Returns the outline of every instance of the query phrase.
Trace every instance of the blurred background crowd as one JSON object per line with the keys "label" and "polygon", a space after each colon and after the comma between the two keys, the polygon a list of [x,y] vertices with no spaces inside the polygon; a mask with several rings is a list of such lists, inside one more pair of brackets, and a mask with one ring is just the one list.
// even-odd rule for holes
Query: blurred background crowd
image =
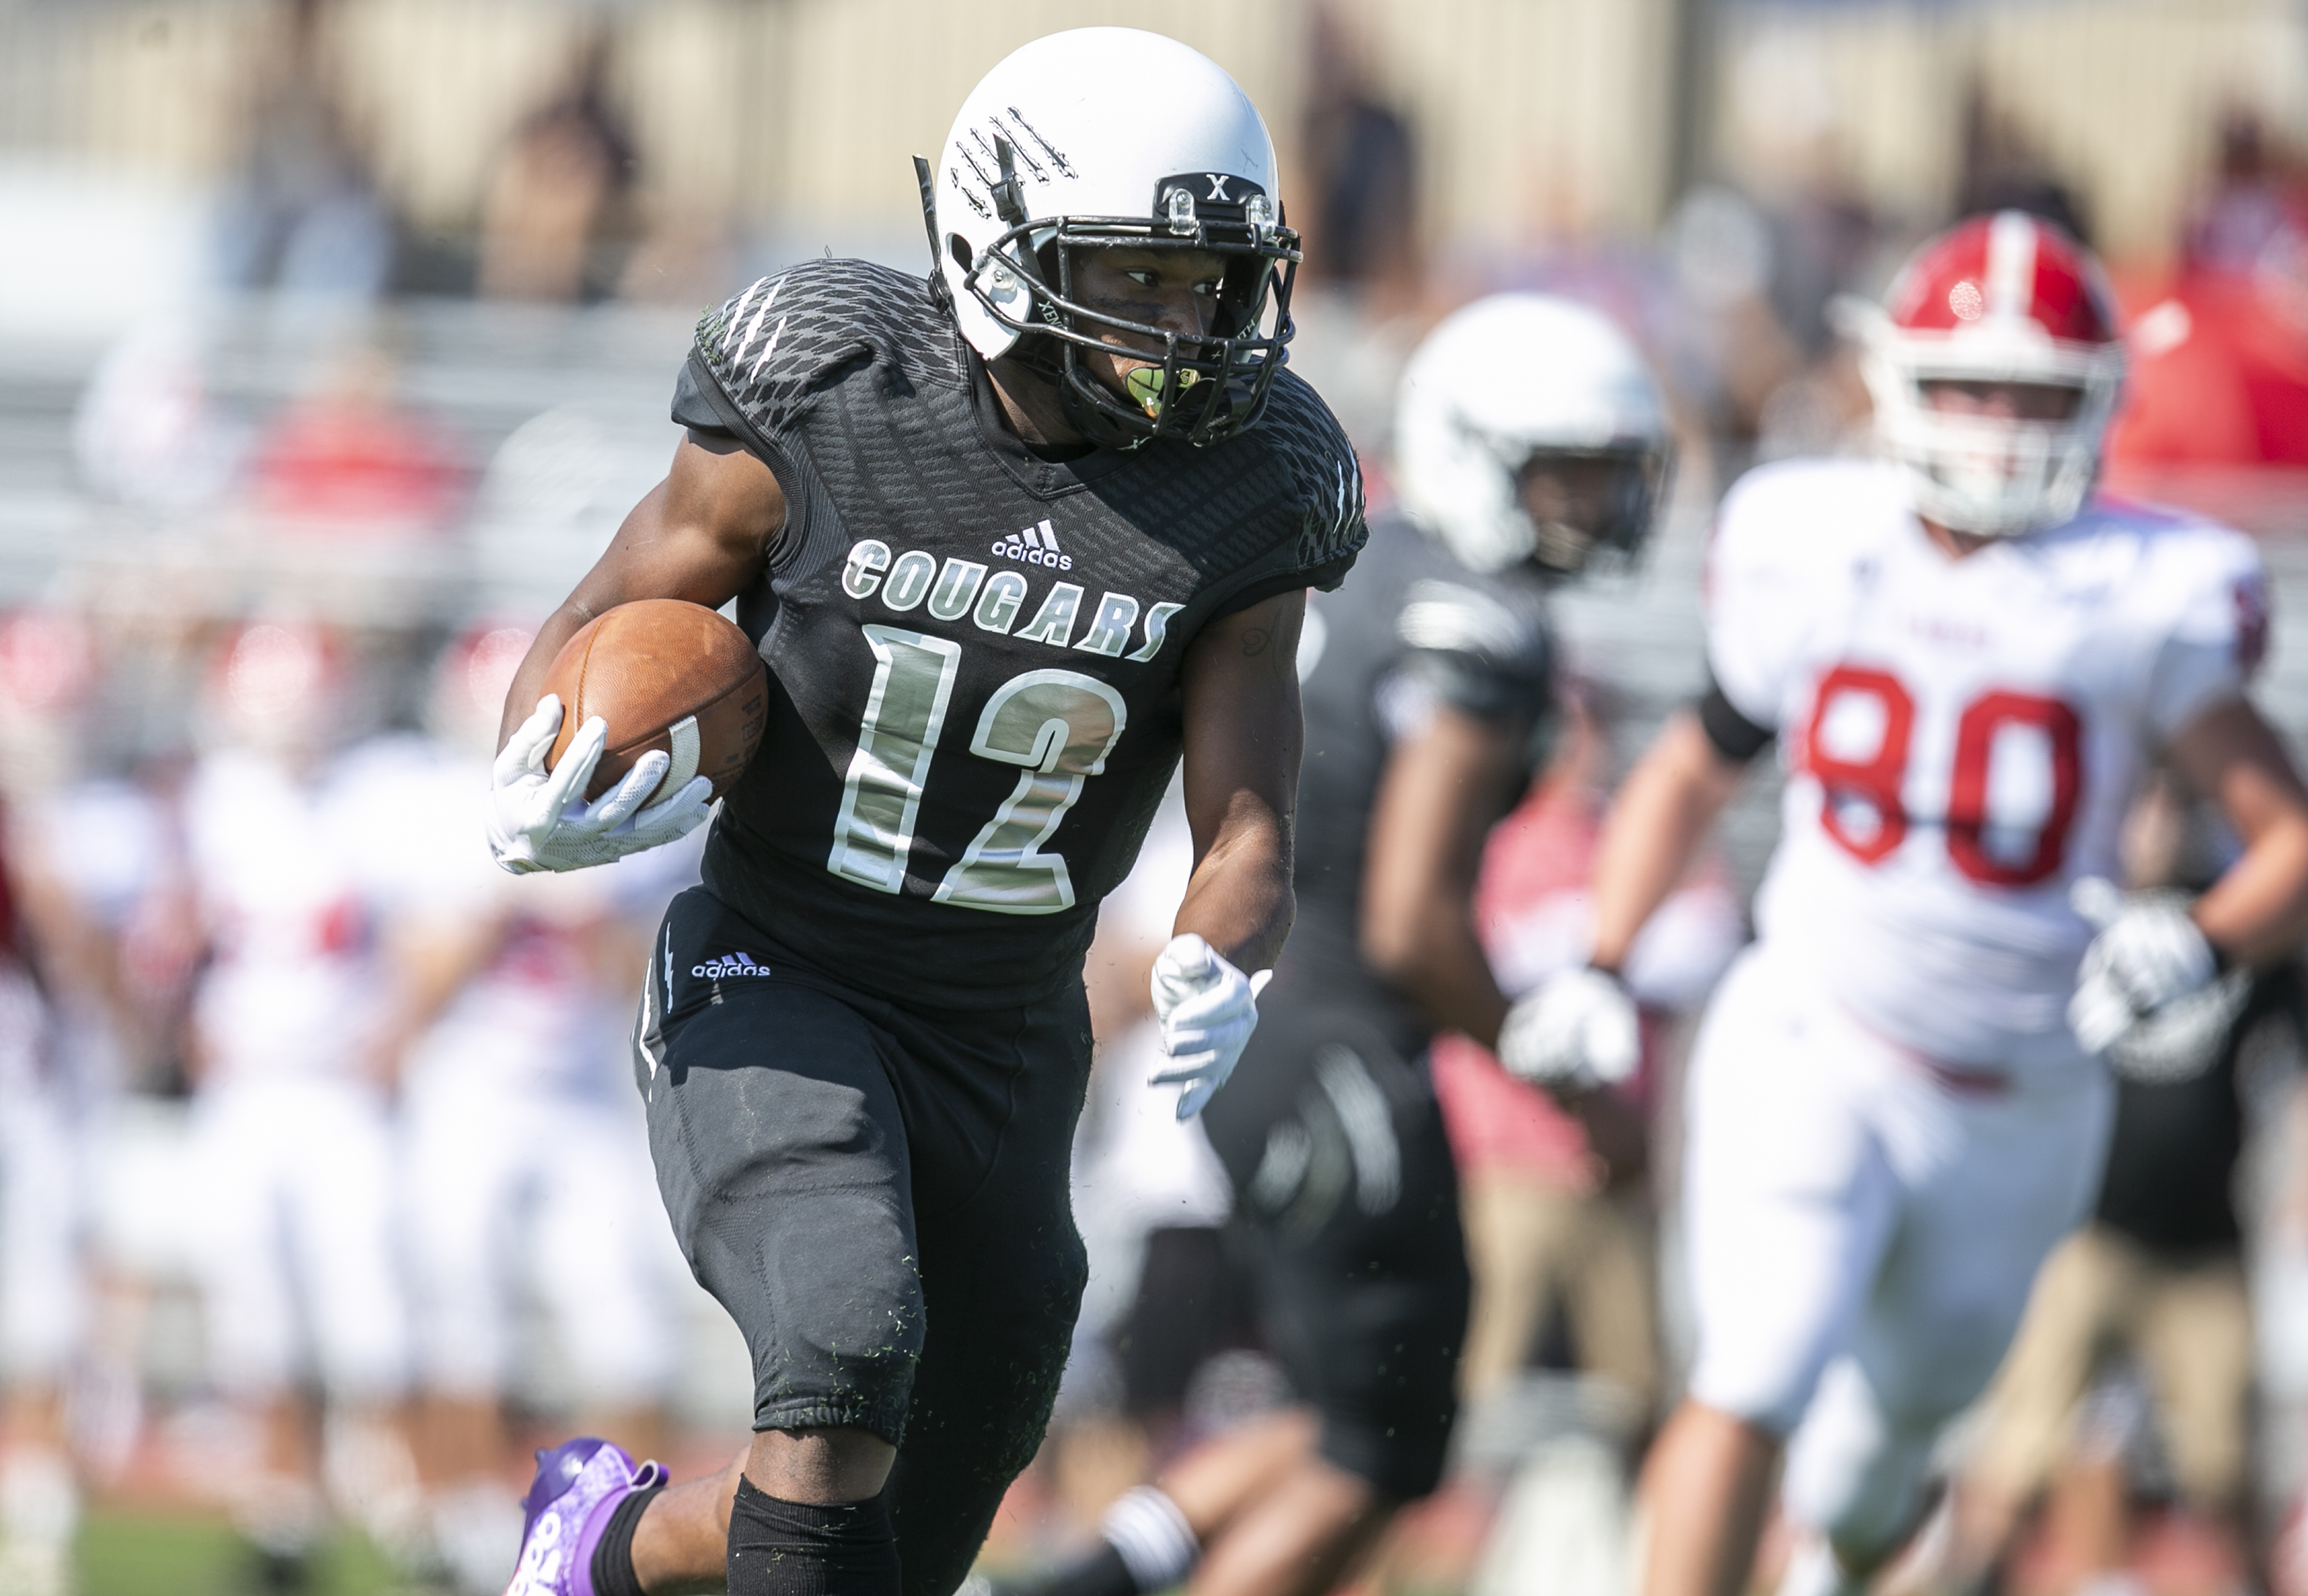
{"label": "blurred background crowd", "polygon": [[[1526,990],[1580,946],[1586,858],[1604,796],[1666,711],[1699,686],[1698,565],[1715,496],[1757,460],[1865,447],[1866,397],[1824,311],[1954,214],[2015,203],[2056,218],[2106,254],[2130,317],[2133,379],[2108,470],[2114,487],[2217,512],[2261,538],[2277,590],[2265,710],[2296,738],[2308,724],[2308,4],[2265,0],[0,0],[0,770],[8,893],[0,1025],[0,1592],[498,1587],[512,1564],[528,1445],[581,1425],[695,1471],[737,1446],[750,1376],[736,1333],[687,1278],[653,1195],[624,1040],[649,930],[696,859],[681,848],[567,880],[497,876],[482,852],[478,802],[504,686],[529,637],[670,457],[667,401],[695,316],[767,269],[820,251],[924,264],[909,155],[933,148],[969,83],[1015,45],[1053,28],[1107,20],[1172,32],[1235,73],[1273,126],[1307,257],[1293,359],[1345,419],[1382,500],[1395,376],[1426,328],[1481,292],[1541,288],[1595,303],[1641,341],[1673,395],[1683,460],[1670,522],[1640,571],[1563,595],[1566,733],[1546,780],[1493,838],[1480,912],[1504,985]],[[2262,983],[2218,1068],[2188,1086],[2130,1087],[2097,1221],[2053,1262],[2002,1382],[1948,1448],[1951,1491],[1913,1579],[2027,1592],[2308,1591],[2299,1506],[2308,1459],[2308,999],[2284,971]],[[1374,1591],[1617,1594],[1627,1469],[1677,1385],[1684,1333],[1670,1203],[1683,1026],[1740,941],[1774,811],[1759,781],[1631,972],[1652,1017],[1622,1144],[1604,1149],[1462,1042],[1433,1059],[1462,1169],[1477,1295],[1455,1472],[1360,1576]],[[1105,1505],[1193,1439],[1283,1400],[1229,1265],[1225,1181],[1207,1147],[1145,1091],[1144,970],[1177,902],[1186,843],[1172,825],[1108,911],[1092,967],[1102,1057],[1078,1152],[1077,1207],[1095,1271],[1054,1437],[997,1524],[990,1568],[1040,1567],[1085,1541]],[[2134,816],[2134,876],[2181,883],[2217,865],[2185,798],[2158,789]],[[1159,116],[1159,84],[1124,84],[1116,116]]]}

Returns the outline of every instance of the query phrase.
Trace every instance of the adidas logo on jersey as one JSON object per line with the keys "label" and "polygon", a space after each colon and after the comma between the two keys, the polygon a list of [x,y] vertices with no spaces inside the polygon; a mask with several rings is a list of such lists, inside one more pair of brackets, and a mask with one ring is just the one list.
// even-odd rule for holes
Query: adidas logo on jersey
{"label": "adidas logo on jersey", "polygon": [[1035,527],[1027,528],[993,544],[991,552],[1004,558],[1064,570],[1072,569],[1072,557],[1061,551],[1050,522],[1045,518]]}
{"label": "adidas logo on jersey", "polygon": [[692,974],[695,977],[717,979],[738,976],[769,977],[771,973],[771,967],[756,963],[748,953],[738,951],[693,966]]}

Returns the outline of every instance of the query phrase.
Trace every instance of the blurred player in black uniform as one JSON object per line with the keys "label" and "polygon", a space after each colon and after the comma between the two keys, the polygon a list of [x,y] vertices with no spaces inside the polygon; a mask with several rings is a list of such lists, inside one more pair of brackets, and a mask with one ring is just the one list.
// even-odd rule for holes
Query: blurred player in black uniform
{"label": "blurred player in black uniform", "polygon": [[[1508,294],[1469,306],[1440,326],[1408,367],[1400,403],[1397,448],[1407,516],[1382,517],[1350,582],[1311,610],[1300,651],[1309,747],[1298,798],[1297,926],[1235,1082],[1203,1117],[1230,1178],[1265,1332],[1303,1405],[1215,1437],[1109,1510],[1103,1546],[1042,1596],[1137,1596],[1192,1578],[1196,1596],[1310,1596],[1329,1590],[1400,1504],[1432,1491],[1442,1473],[1469,1292],[1453,1161],[1423,1057],[1435,1029],[1457,1028],[1518,1061],[1517,1031],[1475,934],[1472,900],[1485,838],[1542,767],[1554,703],[1546,589],[1600,557],[1628,558],[1649,536],[1670,453],[1662,403],[1640,357],[1601,316],[1562,299]],[[1613,1100],[1589,1078],[1552,1083],[1589,1114],[1600,1144],[1626,1146]],[[1627,1035],[1620,1076],[1634,1066],[1635,1037]]]}
{"label": "blurred player in black uniform", "polygon": [[1281,224],[1271,143],[1253,106],[1211,62],[1158,35],[1100,28],[1050,36],[1011,56],[972,92],[922,185],[938,266],[929,281],[854,261],[812,261],[760,281],[702,323],[674,404],[690,436],[593,572],[542,629],[511,691],[491,827],[499,861],[513,870],[576,867],[670,839],[702,821],[707,783],[670,778],[658,755],[591,806],[574,804],[606,732],[589,720],[555,772],[542,768],[562,706],[537,694],[555,652],[592,614],[642,597],[737,603],[773,681],[765,739],[712,830],[701,887],[676,899],[653,947],[635,1048],[662,1195],[692,1267],[745,1331],[755,1366],[754,1442],[722,1476],[660,1491],[661,1471],[590,1439],[542,1455],[515,1592],[621,1596],[727,1582],[739,1596],[945,1595],[961,1581],[1008,1484],[1038,1447],[1087,1274],[1066,1184],[1091,1042],[1080,973],[1099,899],[1126,873],[1180,756],[1198,863],[1153,985],[1181,1114],[1195,1113],[1229,1073],[1256,1020],[1251,974],[1271,964],[1291,922],[1290,822],[1303,732],[1294,660],[1307,587],[1335,588],[1365,539],[1356,462],[1327,409],[1282,366],[1296,240]]}

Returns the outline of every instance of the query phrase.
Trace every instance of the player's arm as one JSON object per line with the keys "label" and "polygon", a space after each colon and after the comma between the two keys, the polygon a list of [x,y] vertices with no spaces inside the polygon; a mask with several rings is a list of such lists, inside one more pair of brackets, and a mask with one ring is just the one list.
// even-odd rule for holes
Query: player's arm
{"label": "player's arm", "polygon": [[1617,978],[1641,928],[1684,877],[1703,839],[1734,793],[1744,766],[1773,739],[1770,729],[1748,720],[1733,707],[1718,686],[1696,708],[1672,718],[1623,785],[1605,821],[1591,882],[1596,930],[1589,968],[1561,971],[1513,1006],[1502,1030],[1496,1052],[1511,1073],[1551,1085],[1579,1086],[1625,1078],[1639,1064],[1640,1034],[1633,1000]]}
{"label": "player's arm", "polygon": [[2083,954],[2068,1006],[2069,1028],[2086,1051],[2104,1054],[2119,1073],[2166,1074],[2174,1056],[2208,1061],[2216,1050],[2193,1047],[2192,1032],[2227,1022],[2222,1001],[2195,1001],[2208,988],[2233,991],[2235,981],[2220,982],[2221,963],[2245,970],[2272,962],[2296,946],[2308,930],[2308,796],[2280,738],[2251,704],[2245,691],[2264,644],[2265,579],[2256,550],[2234,537],[2175,544],[2172,556],[2205,555],[2200,570],[2174,564],[2155,591],[2175,600],[2147,681],[2147,720],[2166,732],[2161,753],[2188,789],[2218,807],[2245,846],[2242,856],[2192,904],[2155,892],[2122,896],[2106,881],[2082,879],[2073,886],[2073,906],[2097,930]]}
{"label": "player's arm", "polygon": [[1305,608],[1304,591],[1292,591],[1209,624],[1189,645],[1184,663],[1184,789],[1196,862],[1169,941],[1154,961],[1150,990],[1168,1063],[1150,1083],[1181,1086],[1178,1117],[1195,1115],[1228,1077],[1256,1023],[1255,995],[1274,962],[1295,919],[1291,831],[1304,733],[1295,660]]}
{"label": "player's arm", "polygon": [[[2243,969],[2272,962],[2297,945],[2308,927],[2308,798],[2278,735],[2243,697],[2230,693],[2190,720],[2166,744],[2165,754],[2185,784],[2217,805],[2245,843],[2244,854],[2192,905],[2156,893],[2122,896],[2106,881],[2080,880],[2074,889],[2074,905],[2098,930],[2084,953],[2068,1009],[2071,1030],[2088,1052],[2105,1052],[2117,1071],[2169,1080],[2161,1060],[2172,1055],[2174,1040],[2232,1018],[2218,1005],[2189,1002],[2215,981],[2221,960]],[[2187,1048],[2189,1056],[2209,1061],[2210,1050]]]}
{"label": "player's arm", "polygon": [[1198,935],[1233,965],[1253,971],[1271,967],[1296,917],[1292,884],[1292,830],[1304,730],[1295,658],[1306,606],[1303,591],[1293,590],[1206,625],[1190,645],[1184,661],[1184,789],[1196,863],[1173,933]]}
{"label": "player's arm", "polygon": [[620,604],[645,599],[683,600],[718,608],[756,580],[786,521],[786,504],[775,476],[765,463],[731,441],[692,431],[677,445],[667,477],[635,505],[598,562],[540,627],[511,686],[500,733],[500,746],[536,711],[551,663],[570,637],[601,613]]}
{"label": "player's arm", "polygon": [[668,477],[635,505],[597,564],[540,628],[508,692],[492,780],[488,834],[492,857],[511,873],[583,868],[672,841],[705,822],[712,781],[696,776],[672,796],[650,803],[671,761],[662,749],[644,754],[610,790],[587,804],[581,797],[606,746],[607,724],[596,715],[576,729],[556,763],[547,765],[566,708],[542,688],[559,650],[586,624],[617,605],[646,599],[682,600],[717,608],[756,580],[786,522],[783,495],[771,469],[731,441],[693,431],[678,444]]}
{"label": "player's arm", "polygon": [[2171,740],[2166,753],[2190,788],[2215,803],[2246,845],[2244,854],[2195,902],[2192,915],[2206,940],[2230,962],[2248,967],[2267,964],[2295,949],[2308,934],[2308,794],[2278,733],[2248,701],[2239,697],[2219,704],[2198,717]]}
{"label": "player's arm", "polygon": [[373,1078],[388,1087],[398,1083],[408,1049],[434,1025],[460,991],[494,960],[503,946],[510,918],[503,912],[480,911],[466,917],[400,917],[388,926],[383,940],[384,961],[392,979],[392,996],[367,1067]]}
{"label": "player's arm", "polygon": [[1595,919],[1592,966],[1613,974],[1623,969],[1638,933],[1686,876],[1701,844],[1734,794],[1748,761],[1760,747],[1727,746],[1707,728],[1702,711],[1689,711],[1673,716],[1625,781],[1611,806],[1599,839],[1592,889]]}
{"label": "player's arm", "polygon": [[1459,1030],[1493,1048],[1510,1005],[1496,984],[1473,925],[1473,902],[1486,840],[1494,819],[1507,810],[1523,780],[1527,728],[1520,721],[1492,721],[1439,705],[1420,727],[1393,743],[1376,793],[1368,837],[1359,933],[1365,959],[1414,1002],[1436,1027]]}

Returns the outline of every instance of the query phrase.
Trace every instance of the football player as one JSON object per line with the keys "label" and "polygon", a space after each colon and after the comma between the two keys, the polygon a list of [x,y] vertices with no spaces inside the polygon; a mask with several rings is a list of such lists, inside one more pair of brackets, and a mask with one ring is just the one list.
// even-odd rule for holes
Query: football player
{"label": "football player", "polygon": [[71,1540],[78,1522],[79,1499],[65,1426],[65,1385],[87,1316],[80,1245],[82,1131],[69,1083],[59,1068],[59,1027],[38,981],[65,948],[37,945],[23,892],[27,848],[17,810],[0,811],[0,1589],[38,1596],[61,1596],[70,1589]]}
{"label": "football player", "polygon": [[768,730],[710,835],[701,887],[676,899],[654,945],[636,1041],[660,1190],[692,1268],[745,1331],[755,1366],[754,1440],[721,1476],[660,1491],[661,1471],[588,1439],[543,1456],[515,1591],[614,1596],[724,1578],[734,1592],[950,1592],[963,1577],[1008,1484],[1037,1450],[1057,1386],[1086,1271],[1068,1206],[1069,1152],[1090,1055],[1081,969],[1098,901],[1126,872],[1180,755],[1198,864],[1152,982],[1181,1113],[1196,1113],[1228,1075],[1255,1021],[1253,973],[1270,966],[1291,921],[1289,828],[1302,730],[1294,660],[1307,587],[1335,587],[1365,538],[1353,453],[1321,400],[1282,367],[1297,247],[1279,212],[1272,143],[1254,107],[1217,65],[1173,40],[1129,30],[1086,29],[1036,40],[995,66],[967,99],[922,188],[937,263],[927,280],[850,260],[814,260],[763,279],[702,322],[674,403],[688,431],[668,473],[538,637],[511,692],[491,828],[500,862],[515,870],[574,867],[659,842],[703,819],[704,780],[658,795],[667,761],[652,755],[592,806],[574,806],[607,731],[589,720],[555,771],[543,769],[563,707],[539,689],[556,651],[590,616],[633,599],[735,600],[771,677]]}
{"label": "football player", "polygon": [[404,1304],[396,1269],[389,1090],[377,1050],[383,1007],[369,913],[371,833],[363,798],[380,773],[337,747],[350,692],[344,639],[318,625],[260,624],[241,627],[218,651],[206,688],[209,742],[183,796],[184,846],[210,954],[194,998],[190,1061],[202,1294],[210,1361],[218,1390],[263,1428],[264,1449],[254,1477],[234,1486],[240,1525],[284,1576],[310,1552],[323,1525],[323,1470],[300,1391],[314,1376],[328,1402],[332,1461],[369,1479],[334,1470],[340,1505],[373,1524],[415,1505],[410,1466],[396,1424],[409,1371]]}
{"label": "football player", "polygon": [[530,1293],[546,1308],[578,1383],[590,1428],[640,1445],[655,1434],[671,1359],[657,1252],[666,1245],[629,1100],[612,1095],[617,1062],[602,1046],[616,1038],[632,943],[615,902],[621,875],[643,873],[663,852],[619,869],[521,884],[492,868],[476,825],[505,690],[533,635],[524,627],[481,624],[444,649],[434,665],[424,740],[411,739],[395,784],[372,789],[371,801],[394,807],[398,824],[381,937],[396,990],[392,1047],[402,1062],[402,1195],[435,1544],[459,1590],[501,1590],[521,1526],[498,1481],[504,1457],[503,1402],[512,1370],[515,1304]]}
{"label": "football player", "polygon": [[[1486,837],[1543,765],[1554,704],[1546,588],[1599,560],[1626,560],[1649,534],[1671,453],[1661,398],[1633,347],[1600,315],[1557,298],[1503,294],[1461,309],[1431,333],[1405,370],[1396,433],[1404,514],[1380,517],[1352,579],[1311,611],[1301,646],[1309,755],[1299,791],[1296,928],[1234,1083],[1203,1116],[1230,1179],[1263,1328],[1302,1405],[1209,1441],[1109,1509],[1098,1552],[1057,1579],[1044,1596],[1141,1596],[1191,1578],[1196,1596],[1314,1596],[1331,1588],[1401,1504],[1433,1491],[1442,1472],[1469,1290],[1455,1167],[1423,1056],[1439,1027],[1497,1042],[1509,1009],[1477,939],[1472,899]],[[1559,1089],[1603,1114],[1616,1105],[1586,1089],[1634,1066],[1632,1032],[1624,1054]]]}
{"label": "football player", "polygon": [[133,895],[139,867],[151,860],[141,827],[117,824],[123,806],[98,795],[102,784],[74,781],[86,739],[87,711],[101,670],[93,634],[82,618],[65,610],[27,607],[0,617],[0,1591],[39,1596],[68,1592],[80,1498],[66,1420],[66,1393],[90,1319],[83,1251],[89,1133],[116,1073],[108,1024],[108,940],[91,912],[99,901]]}
{"label": "football player", "polygon": [[[2125,362],[2112,303],[2091,257],[2043,220],[2012,211],[1968,220],[1922,246],[1877,310],[1852,306],[1889,461],[1782,462],[1748,475],[1723,504],[1708,567],[1707,645],[1714,686],[1662,733],[1618,795],[1598,861],[1594,962],[1527,998],[1546,1070],[1570,1068],[1629,1012],[1615,971],[1750,761],[1777,741],[1787,774],[1782,838],[1757,904],[1760,937],[1718,989],[1691,1063],[1684,1195],[1699,1342],[1687,1394],[1649,1460],[1648,1588],[1657,1596],[1727,1596],[1747,1579],[1773,1463],[1791,1431],[1785,1507],[1804,1536],[1787,1578],[1798,1592],[1856,1589],[1908,1533],[1934,1436],[1983,1388],[2016,1328],[2037,1265],[2091,1197],[2109,1122],[2109,1083],[2096,1054],[2137,1028],[2164,1024],[2227,964],[2257,965],[2290,948],[2308,924],[2308,793],[2244,691],[2266,638],[2265,582],[2252,543],[2200,518],[2114,503],[2091,492]],[[2193,902],[2110,890],[2119,825],[2144,766],[2157,752],[2223,810],[2247,847],[2229,872]]]}

